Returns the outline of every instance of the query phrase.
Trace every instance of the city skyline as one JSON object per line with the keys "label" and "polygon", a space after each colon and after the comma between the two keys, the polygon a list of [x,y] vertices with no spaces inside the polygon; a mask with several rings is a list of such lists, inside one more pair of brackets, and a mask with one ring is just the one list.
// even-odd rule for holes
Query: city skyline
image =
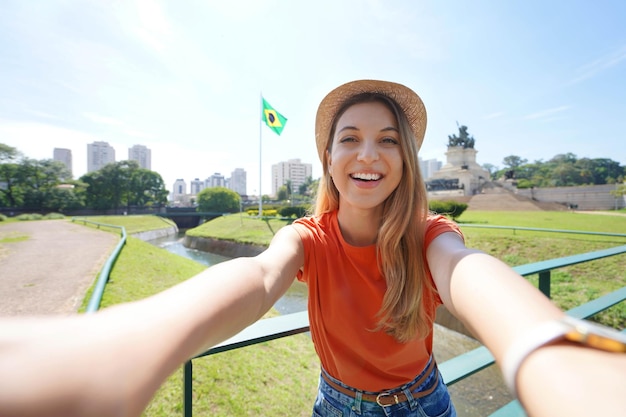
{"label": "city skyline", "polygon": [[[139,163],[140,167],[150,170],[151,150],[144,145],[136,144],[128,148],[128,158],[116,160],[115,155],[117,153],[113,152],[111,162],[118,162],[126,160],[135,160]],[[49,159],[56,160],[65,164],[72,173],[74,179],[78,179],[83,175],[78,176],[74,175],[72,167],[73,154],[72,149],[52,147],[52,157],[40,159]],[[241,177],[241,171],[243,171],[243,181],[246,182],[246,178],[247,171],[240,167],[234,167],[231,172],[229,179],[234,175]],[[88,161],[92,146],[111,146],[105,142],[95,142],[87,145],[87,159]],[[187,180],[184,178],[178,178],[170,184],[165,183],[165,179],[163,178],[166,189],[172,194],[176,182],[180,179]],[[215,172],[201,180],[202,176],[197,176],[190,180],[192,182],[195,180],[206,181],[216,175],[221,175],[221,172]],[[239,184],[233,189],[241,194],[250,194],[246,192],[241,192]],[[26,155],[18,149],[25,158],[32,158],[28,155]],[[88,166],[86,173],[93,171]],[[141,160],[142,156],[145,159],[147,155],[147,159]],[[242,179],[237,178],[238,182]],[[103,168],[101,166],[96,169]]]}
{"label": "city skyline", "polygon": [[[74,176],[84,175],[87,166],[82,148],[93,141],[106,141],[119,152],[139,142],[152,149],[152,169],[160,174],[169,188],[176,178],[195,178],[205,172],[229,172],[235,165],[248,171],[248,194],[271,192],[271,164],[299,157],[312,164],[314,179],[322,174],[315,146],[315,112],[324,95],[337,86],[353,79],[373,78],[401,82],[420,94],[429,113],[426,135],[420,154],[423,159],[444,159],[448,136],[457,132],[457,124],[466,125],[476,141],[477,162],[501,167],[504,156],[517,155],[529,161],[548,159],[568,151],[580,158],[610,158],[626,166],[626,154],[620,132],[626,131],[626,103],[621,92],[626,84],[626,1],[607,0],[599,4],[581,0],[494,2],[488,0],[435,2],[426,0],[282,2],[274,0],[242,0],[234,2],[168,2],[161,0],[133,0],[117,3],[51,0],[41,3],[5,0],[0,18],[0,92],[0,141],[35,159],[50,158],[49,144],[73,150]],[[261,96],[288,120],[280,136],[261,123]]]}

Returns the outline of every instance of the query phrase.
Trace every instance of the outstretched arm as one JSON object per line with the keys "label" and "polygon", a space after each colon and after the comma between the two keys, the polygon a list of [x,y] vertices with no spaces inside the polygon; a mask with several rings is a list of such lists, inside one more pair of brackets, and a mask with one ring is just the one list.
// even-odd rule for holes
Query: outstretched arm
{"label": "outstretched arm", "polygon": [[140,414],[162,382],[179,366],[191,357],[228,338],[259,319],[289,287],[304,260],[301,241],[295,230],[288,226],[280,230],[266,251],[254,258],[240,258],[213,266],[191,279],[146,299],[109,308],[92,315],[37,318],[8,318],[0,320],[0,414],[6,416],[135,416]]}
{"label": "outstretched arm", "polygon": [[[504,263],[482,252],[466,248],[459,236],[454,233],[445,233],[435,239],[427,249],[427,257],[433,278],[446,307],[469,327],[476,336],[489,348],[498,363],[502,363],[503,357],[520,335],[548,321],[562,317],[564,313],[539,291]],[[564,415],[571,416],[606,415],[623,415],[626,411],[623,399],[623,388],[626,384],[626,355],[607,353],[566,343],[556,343],[536,350],[522,363],[517,379],[519,399],[530,415],[535,417]]]}

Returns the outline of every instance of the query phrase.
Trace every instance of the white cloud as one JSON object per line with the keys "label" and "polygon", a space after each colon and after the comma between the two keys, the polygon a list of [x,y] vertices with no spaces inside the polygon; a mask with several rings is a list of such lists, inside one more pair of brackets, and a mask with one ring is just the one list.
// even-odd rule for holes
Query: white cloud
{"label": "white cloud", "polygon": [[572,106],[562,106],[554,108],[553,108],[534,113],[524,116],[523,119],[528,120],[539,119],[552,118],[555,114],[560,113],[569,109]]}
{"label": "white cloud", "polygon": [[496,119],[501,117],[506,113],[502,112],[497,112],[486,115],[482,118],[485,120],[489,120]]}
{"label": "white cloud", "polygon": [[625,45],[608,54],[605,55],[582,66],[576,70],[577,76],[571,80],[571,84],[577,83],[596,76],[608,69],[617,65],[626,60],[626,45]]}

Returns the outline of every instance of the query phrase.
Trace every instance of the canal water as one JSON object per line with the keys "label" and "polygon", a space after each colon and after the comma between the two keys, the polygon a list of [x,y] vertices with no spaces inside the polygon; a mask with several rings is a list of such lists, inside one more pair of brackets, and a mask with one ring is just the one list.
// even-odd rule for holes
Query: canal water
{"label": "canal water", "polygon": [[[492,366],[448,388],[459,417],[480,417],[487,416],[513,399],[503,384],[498,368]],[[471,338],[436,324],[433,340],[433,350],[438,362],[440,363],[480,346],[479,342]],[[215,254],[187,248],[182,244],[182,234],[151,240],[149,243],[167,250],[172,253],[188,258],[208,266],[214,265],[230,258]],[[287,314],[306,310],[307,290],[306,286],[295,280],[288,292],[273,306],[282,314]]]}
{"label": "canal water", "polygon": [[[187,258],[208,266],[217,264],[231,258],[208,252],[187,248],[183,245],[182,240],[184,231],[176,235],[169,236],[148,241],[150,243],[177,255]],[[273,306],[281,314],[287,314],[307,310],[307,290],[306,285],[298,281],[295,281],[285,295]]]}

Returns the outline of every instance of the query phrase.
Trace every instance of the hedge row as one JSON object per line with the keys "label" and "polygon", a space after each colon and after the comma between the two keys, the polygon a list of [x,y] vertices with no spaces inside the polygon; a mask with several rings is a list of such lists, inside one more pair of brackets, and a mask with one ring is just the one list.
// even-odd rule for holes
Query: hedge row
{"label": "hedge row", "polygon": [[[454,219],[458,218],[467,208],[467,204],[450,200],[448,201],[433,200],[429,202],[429,210],[435,213],[449,216]],[[263,208],[263,216],[272,217],[279,215],[282,217],[293,217],[297,218],[305,216],[310,210],[310,206],[306,205],[299,205],[297,206],[271,206]],[[249,216],[258,216],[258,209],[251,208],[246,211]]]}
{"label": "hedge row", "polygon": [[[263,216],[270,217],[279,215],[282,217],[293,217],[297,218],[305,216],[309,210],[309,206],[278,206],[271,208],[263,208]],[[251,216],[258,216],[258,209],[253,209],[251,208],[246,210],[246,213]]]}
{"label": "hedge row", "polygon": [[[14,217],[16,219],[20,221],[42,220],[57,219],[63,219],[66,217],[62,214],[52,212],[44,215],[37,213],[24,213]],[[9,219],[6,215],[0,214],[0,222],[5,221]]]}
{"label": "hedge row", "polygon": [[467,209],[468,205],[465,203],[458,202],[450,200],[448,201],[433,200],[429,202],[429,210],[435,213],[449,216],[453,219],[457,218]]}

